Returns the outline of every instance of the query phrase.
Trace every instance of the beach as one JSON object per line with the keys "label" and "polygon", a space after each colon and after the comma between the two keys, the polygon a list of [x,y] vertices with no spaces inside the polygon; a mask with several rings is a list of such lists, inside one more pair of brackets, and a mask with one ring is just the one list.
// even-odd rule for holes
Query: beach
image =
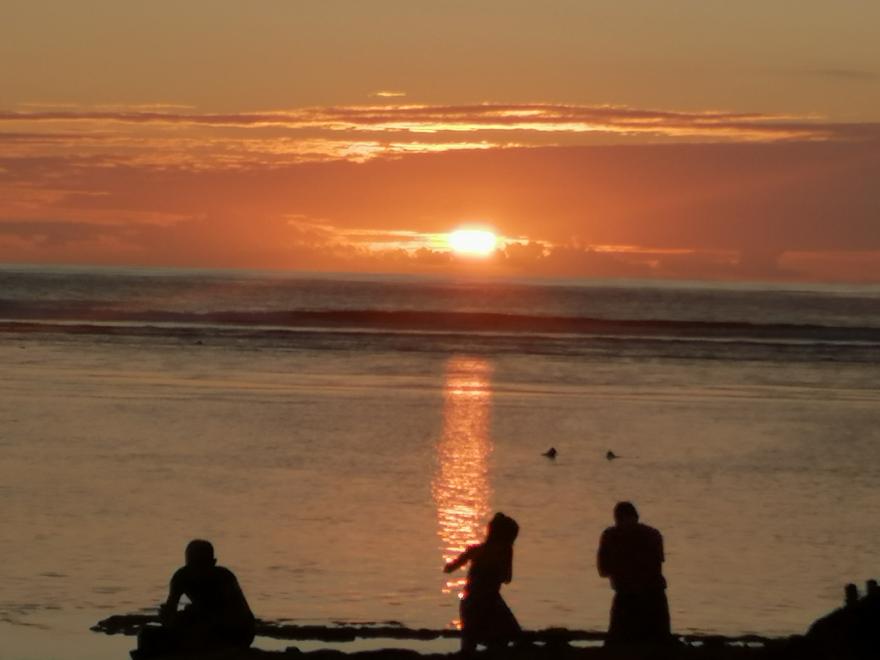
{"label": "beach", "polygon": [[[63,274],[68,289],[51,288],[55,299],[40,299],[44,275],[5,271],[2,324],[2,512],[8,532],[2,539],[2,635],[18,658],[119,658],[133,641],[88,631],[101,618],[156,608],[192,537],[213,540],[220,563],[234,570],[258,618],[304,623],[397,621],[411,627],[453,627],[463,573],[448,581],[440,569],[450,556],[479,539],[490,513],[500,509],[520,522],[512,580],[503,595],[525,627],[603,630],[612,593],[595,568],[596,545],[616,501],[629,498],[664,536],[673,627],[677,632],[778,637],[802,633],[813,620],[841,603],[843,583],[876,577],[880,399],[875,380],[878,320],[863,312],[878,300],[875,289],[771,291],[746,287],[647,289],[496,284],[491,301],[471,299],[467,283],[324,279],[318,285],[295,278],[165,273]],[[509,328],[457,329],[455,315],[481,311],[518,315],[532,300],[543,299],[548,317],[709,323],[712,333],[642,333],[631,328],[602,334]],[[379,304],[410,310],[426,285],[438,292],[429,311],[446,315],[442,333],[421,328],[285,326],[278,318],[243,321],[242,312],[377,310]],[[235,323],[194,315],[239,312]],[[560,452],[552,461],[541,456],[551,445]],[[719,303],[689,307],[694,297]],[[740,322],[761,326],[750,335]]]}

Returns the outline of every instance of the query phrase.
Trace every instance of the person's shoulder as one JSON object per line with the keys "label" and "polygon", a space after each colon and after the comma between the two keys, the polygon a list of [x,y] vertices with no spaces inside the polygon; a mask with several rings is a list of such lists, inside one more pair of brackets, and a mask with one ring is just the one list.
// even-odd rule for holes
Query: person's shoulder
{"label": "person's shoulder", "polygon": [[616,527],[612,526],[604,529],[600,537],[599,542],[600,549],[603,548],[607,548],[619,542],[620,534],[619,536],[619,531]]}
{"label": "person's shoulder", "polygon": [[172,574],[171,581],[172,585],[177,585],[185,583],[188,579],[191,572],[188,567],[185,565],[179,568]]}
{"label": "person's shoulder", "polygon": [[237,579],[234,573],[229,569],[223,566],[215,566],[214,573],[215,579],[221,580],[225,582],[237,582]]}
{"label": "person's shoulder", "polygon": [[649,525],[641,523],[638,523],[639,527],[644,535],[662,539],[662,535],[659,530]]}

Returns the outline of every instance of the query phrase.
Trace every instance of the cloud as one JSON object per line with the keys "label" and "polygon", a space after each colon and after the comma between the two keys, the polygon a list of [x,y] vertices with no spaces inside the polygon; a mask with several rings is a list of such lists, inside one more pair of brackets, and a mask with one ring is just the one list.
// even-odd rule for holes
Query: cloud
{"label": "cloud", "polygon": [[186,164],[99,153],[23,156],[0,151],[1,260],[365,270],[424,270],[475,267],[462,265],[429,239],[461,224],[479,222],[517,239],[491,267],[519,274],[625,277],[659,276],[782,279],[802,277],[880,279],[876,254],[880,252],[880,141],[835,140],[798,142],[679,143],[468,150],[412,154],[354,162],[342,158],[287,163],[242,157],[235,168],[209,161],[196,168]]}
{"label": "cloud", "polygon": [[[25,221],[0,221],[0,251],[13,249],[16,256],[9,262],[51,259],[53,263],[136,264],[170,266],[227,267],[366,272],[402,272],[432,274],[469,274],[537,277],[746,280],[750,279],[796,281],[812,274],[828,281],[877,282],[880,251],[841,252],[829,254],[818,252],[782,253],[755,261],[749,254],[720,250],[657,251],[632,245],[620,250],[573,245],[549,245],[539,242],[509,243],[485,261],[459,257],[447,250],[422,246],[411,250],[393,246],[389,240],[374,244],[345,241],[346,233],[331,226],[302,224],[282,238],[276,231],[271,236],[245,232],[240,217],[219,214],[163,226],[140,223],[113,225],[55,220]],[[418,243],[424,238],[413,234],[411,242]],[[272,220],[264,220],[263,226],[273,226]]]}
{"label": "cloud", "polygon": [[51,247],[68,246],[73,243],[92,241],[102,236],[121,235],[129,235],[137,232],[136,228],[129,227],[111,226],[86,222],[76,222],[52,220],[2,220],[0,224],[0,236],[13,237],[22,241],[30,242],[38,246]]}
{"label": "cloud", "polygon": [[685,112],[625,107],[543,103],[440,105],[390,103],[382,104],[302,108],[288,111],[244,113],[201,113],[170,106],[30,109],[0,112],[0,149],[6,158],[31,159],[67,157],[100,159],[106,167],[184,168],[202,171],[224,169],[239,171],[339,160],[362,163],[375,159],[395,159],[411,154],[597,144],[640,144],[658,142],[724,142],[745,143],[807,141],[880,141],[880,123],[835,123],[808,117],[721,111]]}
{"label": "cloud", "polygon": [[6,157],[32,158],[70,154],[79,157],[91,154],[104,160],[109,165],[134,165],[163,167],[178,166],[194,169],[228,168],[235,169],[256,165],[269,166],[335,160],[361,162],[380,157],[393,157],[413,153],[432,153],[461,150],[479,150],[525,146],[517,143],[483,140],[372,140],[337,137],[332,138],[276,136],[232,136],[196,137],[181,135],[128,135],[102,131],[77,132],[68,130],[64,132],[0,132],[0,144]]}
{"label": "cloud", "polygon": [[590,134],[597,133],[633,136],[746,140],[831,139],[866,133],[878,135],[878,124],[840,124],[807,117],[719,111],[689,112],[632,108],[623,106],[588,106],[571,104],[529,103],[513,104],[485,103],[473,105],[442,105],[398,104],[355,106],[312,107],[286,111],[231,113],[204,113],[138,110],[76,110],[12,111],[0,112],[0,122],[24,127],[44,124],[79,125],[106,128],[116,125],[212,127],[218,129],[278,129],[340,133],[443,134],[516,132],[528,134]]}
{"label": "cloud", "polygon": [[401,91],[385,90],[380,90],[370,94],[371,97],[386,98],[397,98],[406,96],[406,92]]}
{"label": "cloud", "polygon": [[814,76],[846,82],[875,82],[880,80],[880,73],[872,70],[841,68],[827,68],[825,69],[815,69],[806,71],[807,74]]}

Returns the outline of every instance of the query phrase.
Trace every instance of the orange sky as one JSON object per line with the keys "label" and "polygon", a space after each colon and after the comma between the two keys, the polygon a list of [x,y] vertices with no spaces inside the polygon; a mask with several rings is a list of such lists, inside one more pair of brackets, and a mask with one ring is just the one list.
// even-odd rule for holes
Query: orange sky
{"label": "orange sky", "polygon": [[[880,50],[875,45],[880,3],[866,1],[774,3],[679,0],[673,3],[552,1],[416,2],[405,0],[243,3],[225,0],[167,3],[5,2],[0,9],[0,238],[0,262],[156,265],[440,273],[473,270],[520,276],[627,277],[880,281]],[[469,223],[492,228],[504,237],[499,252],[482,264],[450,255],[435,237]]]}

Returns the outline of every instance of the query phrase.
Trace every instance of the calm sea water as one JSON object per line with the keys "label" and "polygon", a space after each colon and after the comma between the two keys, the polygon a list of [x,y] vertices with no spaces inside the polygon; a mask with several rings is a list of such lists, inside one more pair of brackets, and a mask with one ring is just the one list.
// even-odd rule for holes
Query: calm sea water
{"label": "calm sea water", "polygon": [[[313,622],[396,620],[411,626],[443,627],[456,620],[459,583],[440,572],[445,559],[479,538],[491,512],[501,509],[521,522],[512,582],[503,593],[525,627],[605,628],[611,593],[594,568],[596,544],[617,499],[631,499],[665,536],[670,602],[675,630],[779,635],[798,632],[841,600],[843,583],[877,577],[876,549],[880,544],[880,418],[877,359],[880,355],[880,288],[732,285],[487,282],[152,271],[0,269],[0,494],[0,585],[1,658],[121,658],[134,641],[87,632],[100,617],[156,607],[190,537],[214,540],[220,561],[235,571],[258,617]],[[551,445],[560,451],[553,463],[540,455]],[[610,462],[603,457],[609,448],[623,458]]]}

